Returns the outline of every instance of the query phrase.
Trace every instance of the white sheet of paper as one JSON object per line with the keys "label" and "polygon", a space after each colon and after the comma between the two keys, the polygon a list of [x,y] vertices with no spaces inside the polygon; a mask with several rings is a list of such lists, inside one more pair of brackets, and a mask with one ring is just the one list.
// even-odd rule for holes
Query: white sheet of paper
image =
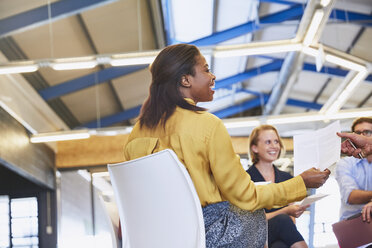
{"label": "white sheet of paper", "polygon": [[313,167],[323,170],[329,167],[340,159],[341,145],[341,138],[336,135],[336,132],[341,132],[340,121],[335,121],[326,127],[321,129],[303,134],[293,136],[294,148],[294,175],[296,176],[304,171]]}
{"label": "white sheet of paper", "polygon": [[305,198],[298,204],[301,206],[303,206],[311,204],[327,196],[328,196],[328,194],[324,194],[320,193],[318,194],[312,195]]}

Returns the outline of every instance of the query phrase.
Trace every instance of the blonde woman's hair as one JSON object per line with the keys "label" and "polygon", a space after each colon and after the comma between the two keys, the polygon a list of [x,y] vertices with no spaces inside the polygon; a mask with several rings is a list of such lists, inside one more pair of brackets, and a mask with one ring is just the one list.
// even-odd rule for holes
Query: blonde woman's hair
{"label": "blonde woman's hair", "polygon": [[253,145],[257,145],[259,139],[259,135],[261,131],[268,130],[273,130],[276,134],[279,140],[280,147],[279,158],[283,150],[285,149],[282,141],[277,130],[274,126],[270,125],[261,125],[255,128],[254,128],[249,137],[249,155],[251,160],[253,164],[257,163],[259,161],[259,157],[258,154],[253,152],[252,147]]}

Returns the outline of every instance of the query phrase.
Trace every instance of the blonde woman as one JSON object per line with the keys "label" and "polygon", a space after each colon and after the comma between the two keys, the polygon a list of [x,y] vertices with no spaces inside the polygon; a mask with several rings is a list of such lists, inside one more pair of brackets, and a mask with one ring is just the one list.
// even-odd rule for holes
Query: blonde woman
{"label": "blonde woman", "polygon": [[[250,135],[249,144],[250,154],[253,164],[247,171],[250,175],[253,182],[260,182],[264,181],[266,182],[279,183],[294,178],[288,173],[280,170],[272,163],[278,159],[284,147],[276,128],[270,125],[262,125],[255,128]],[[295,248],[299,247],[304,248],[308,247],[302,236],[298,231],[293,220],[301,215],[308,206],[302,207],[298,205],[289,205],[282,208],[265,209],[266,215],[268,222],[268,240],[269,248],[274,247],[291,247]]]}

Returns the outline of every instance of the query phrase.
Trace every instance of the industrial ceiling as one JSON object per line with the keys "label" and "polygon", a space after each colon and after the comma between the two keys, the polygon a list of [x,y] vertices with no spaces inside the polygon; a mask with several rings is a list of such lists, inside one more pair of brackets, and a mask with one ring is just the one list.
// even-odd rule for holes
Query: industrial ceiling
{"label": "industrial ceiling", "polygon": [[[350,94],[338,108],[346,110],[372,110],[372,79],[371,72],[372,50],[372,2],[368,0],[349,0],[328,1],[276,0],[186,0],[47,0],[1,0],[0,5],[0,61],[5,68],[8,64],[33,61],[39,63],[39,69],[33,72],[0,75],[0,105],[19,120],[33,133],[38,133],[87,128],[95,129],[100,128],[129,126],[133,124],[143,102],[146,98],[151,79],[147,64],[138,64],[123,66],[111,66],[108,62],[98,63],[94,68],[73,70],[54,70],[48,62],[62,58],[103,57],[158,50],[170,44],[181,43],[195,44],[203,50],[213,72],[217,76],[216,85],[217,91],[213,102],[201,104],[221,118],[245,118],[253,116],[266,117],[277,115],[316,113],[334,102],[357,74],[349,67],[326,60],[324,55],[339,56],[355,64],[361,65],[365,71]],[[251,48],[263,46],[267,51],[229,56],[217,56],[216,50],[223,46],[228,46],[252,44]],[[307,48],[316,49],[318,55],[312,56],[304,51],[304,38],[309,29],[315,14],[319,8],[324,15]],[[269,52],[264,46],[284,41],[301,43],[300,49]],[[283,132],[302,128],[288,125],[280,129]]]}

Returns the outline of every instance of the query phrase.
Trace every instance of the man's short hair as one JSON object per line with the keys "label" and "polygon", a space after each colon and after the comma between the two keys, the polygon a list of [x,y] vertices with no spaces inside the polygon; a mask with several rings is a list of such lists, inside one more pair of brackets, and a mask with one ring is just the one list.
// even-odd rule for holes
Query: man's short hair
{"label": "man's short hair", "polygon": [[372,117],[361,117],[359,118],[358,118],[354,120],[351,128],[352,132],[354,132],[355,126],[361,123],[368,122],[366,123],[371,123],[372,125]]}

